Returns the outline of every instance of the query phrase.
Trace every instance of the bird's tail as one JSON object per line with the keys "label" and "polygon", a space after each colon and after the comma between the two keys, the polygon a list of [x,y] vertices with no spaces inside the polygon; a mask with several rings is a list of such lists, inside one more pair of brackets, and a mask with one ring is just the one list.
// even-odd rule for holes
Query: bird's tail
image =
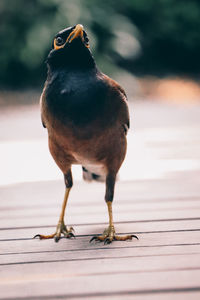
{"label": "bird's tail", "polygon": [[91,172],[84,167],[82,167],[83,173],[83,179],[86,181],[90,182],[94,180],[94,181],[103,182],[105,181],[105,177]]}

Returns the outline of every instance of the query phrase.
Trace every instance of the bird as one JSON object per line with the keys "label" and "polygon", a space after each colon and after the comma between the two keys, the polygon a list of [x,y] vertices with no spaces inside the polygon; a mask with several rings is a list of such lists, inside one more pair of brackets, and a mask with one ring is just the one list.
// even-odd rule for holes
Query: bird
{"label": "bird", "polygon": [[54,238],[55,242],[58,242],[62,236],[69,238],[75,237],[73,227],[67,227],[64,220],[65,212],[70,191],[73,185],[73,181],[71,167],[75,164],[82,165],[83,179],[87,181],[96,180],[105,182],[105,201],[107,205],[109,220],[109,224],[102,234],[96,235],[91,238],[90,242],[95,241],[103,242],[108,245],[114,241],[120,241],[131,240],[136,235],[128,235],[122,236],[116,234],[113,218],[112,205],[114,194],[115,184],[118,172],[125,158],[127,146],[127,140],[126,136],[129,128],[129,117],[128,100],[124,89],[115,81],[100,71],[97,66],[94,58],[90,49],[89,37],[82,24],[78,24],[74,26],[66,28],[59,32],[54,36],[51,49],[47,57],[47,78],[40,98],[41,118],[42,123],[48,132],[48,141],[50,153],[58,166],[64,175],[65,193],[59,220],[54,234],[44,235],[38,233],[35,237],[42,239],[49,239]]}

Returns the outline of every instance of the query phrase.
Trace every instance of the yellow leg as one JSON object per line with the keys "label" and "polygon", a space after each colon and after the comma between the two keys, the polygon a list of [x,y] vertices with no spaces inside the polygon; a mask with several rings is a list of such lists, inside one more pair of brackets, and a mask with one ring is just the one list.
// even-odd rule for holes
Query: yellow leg
{"label": "yellow leg", "polygon": [[112,204],[111,200],[105,203],[107,203],[109,218],[109,224],[108,228],[105,229],[102,235],[98,236],[94,236],[90,241],[91,243],[93,240],[97,241],[104,242],[104,244],[108,244],[112,243],[113,240],[120,241],[131,240],[133,237],[137,239],[139,238],[135,235],[133,235],[119,236],[115,234],[115,229],[113,221]]}
{"label": "yellow leg", "polygon": [[72,189],[70,188],[66,188],[65,194],[64,196],[64,200],[62,206],[61,212],[59,220],[59,223],[64,222],[64,219],[65,211],[68,199],[70,190]]}
{"label": "yellow leg", "polygon": [[58,242],[61,236],[61,233],[63,233],[64,237],[69,238],[74,237],[73,230],[73,229],[71,226],[68,230],[64,222],[64,219],[65,211],[68,199],[69,193],[71,188],[66,188],[64,199],[62,206],[61,213],[59,219],[58,224],[56,228],[56,232],[52,234],[48,235],[44,235],[38,234],[34,236],[34,238],[38,237],[41,239],[49,239],[54,238],[55,241]]}

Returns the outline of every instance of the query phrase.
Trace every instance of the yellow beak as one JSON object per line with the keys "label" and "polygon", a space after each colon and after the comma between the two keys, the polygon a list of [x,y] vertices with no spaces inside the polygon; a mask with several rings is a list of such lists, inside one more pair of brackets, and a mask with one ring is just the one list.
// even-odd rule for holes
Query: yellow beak
{"label": "yellow beak", "polygon": [[66,43],[68,42],[70,43],[76,38],[79,36],[82,38],[83,38],[83,26],[81,24],[77,24],[75,28],[69,35],[66,41]]}

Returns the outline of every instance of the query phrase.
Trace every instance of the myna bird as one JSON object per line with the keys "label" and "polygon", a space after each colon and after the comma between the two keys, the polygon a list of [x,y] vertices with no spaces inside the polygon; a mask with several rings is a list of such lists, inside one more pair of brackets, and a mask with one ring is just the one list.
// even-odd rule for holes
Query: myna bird
{"label": "myna bird", "polygon": [[106,185],[105,200],[108,208],[109,220],[109,226],[104,231],[102,235],[93,237],[92,240],[104,241],[104,243],[110,243],[114,240],[124,241],[136,236],[133,235],[121,236],[116,235],[113,221],[112,206],[116,176],[125,157],[127,145],[126,136],[129,126],[129,113],[127,103],[127,97],[122,87],[113,80],[99,71],[89,48],[89,41],[87,34],[82,25],[79,24],[73,27],[67,28],[61,31],[55,36],[52,44],[52,48],[47,58],[48,73],[41,98],[41,115],[43,126],[48,129],[49,147],[52,156],[64,175],[64,179],[66,187],[65,195],[59,220],[55,233],[48,235],[35,235],[42,239],[54,238],[57,243],[62,234],[67,238],[74,237],[73,228],[67,228],[64,222],[64,216],[69,194],[73,184],[71,169],[72,164],[81,164],[83,171],[83,178],[86,180],[100,180],[104,178]]}

